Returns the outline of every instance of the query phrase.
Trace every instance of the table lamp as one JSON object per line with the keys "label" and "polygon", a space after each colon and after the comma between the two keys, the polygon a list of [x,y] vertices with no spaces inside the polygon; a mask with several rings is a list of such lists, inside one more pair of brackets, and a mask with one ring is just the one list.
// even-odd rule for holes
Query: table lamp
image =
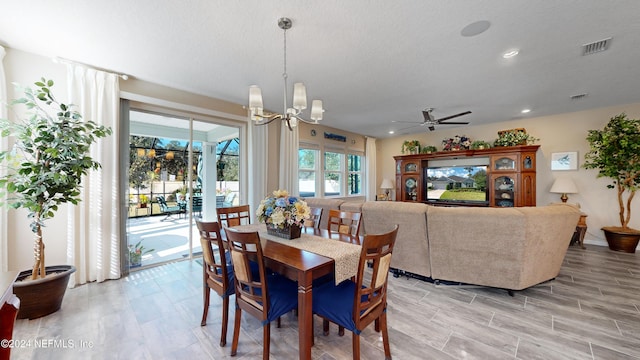
{"label": "table lamp", "polygon": [[385,190],[385,192],[387,200],[388,202],[390,199],[390,190],[394,188],[394,186],[390,180],[386,178],[385,178],[380,186],[381,189]]}
{"label": "table lamp", "polygon": [[577,187],[571,178],[567,177],[560,177],[555,180],[550,190],[551,193],[558,193],[562,194],[561,197],[562,202],[565,203],[567,202],[568,198],[567,194],[571,194],[578,193]]}

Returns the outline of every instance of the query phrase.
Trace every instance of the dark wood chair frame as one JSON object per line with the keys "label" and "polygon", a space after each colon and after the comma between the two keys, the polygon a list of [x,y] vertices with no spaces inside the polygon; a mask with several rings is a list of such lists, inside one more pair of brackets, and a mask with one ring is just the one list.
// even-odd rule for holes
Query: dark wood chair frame
{"label": "dark wood chair frame", "polygon": [[[367,234],[364,238],[358,268],[358,272],[354,282],[356,290],[353,299],[353,319],[356,331],[352,332],[353,360],[360,359],[360,345],[359,332],[363,330],[373,322],[375,322],[375,330],[382,333],[385,359],[391,359],[386,313],[387,307],[387,288],[391,257],[398,229],[397,224],[392,231],[382,234]],[[367,267],[372,267],[371,279],[365,282],[364,272]],[[326,284],[322,286],[336,286],[332,284]],[[318,287],[316,294],[322,290]]]}
{"label": "dark wood chair frame", "polygon": [[[280,315],[274,318],[270,311],[271,301],[268,286],[268,276],[281,276],[279,275],[269,275],[265,266],[260,239],[257,232],[239,232],[228,228],[224,228],[227,238],[227,245],[229,249],[235,271],[235,279],[236,307],[233,338],[231,352],[231,356],[236,356],[238,346],[242,311],[246,312],[260,320],[263,326],[263,360],[269,360],[270,344],[270,322],[276,319],[278,327],[280,327]],[[285,312],[297,309],[297,285],[291,281],[291,293],[295,305]],[[252,270],[252,262],[257,262],[259,273]],[[282,278],[285,282],[290,282],[290,280]]]}
{"label": "dark wood chair frame", "polygon": [[231,260],[226,258],[225,246],[221,236],[219,223],[215,222],[204,222],[196,220],[197,227],[200,233],[200,239],[203,256],[203,313],[201,322],[201,326],[205,326],[208,314],[211,290],[215,291],[222,299],[222,325],[220,342],[220,346],[225,346],[228,323],[229,303],[229,296],[235,292],[235,288],[233,283],[229,281],[233,268],[229,266]]}
{"label": "dark wood chair frame", "polygon": [[223,227],[231,227],[241,225],[246,225],[251,223],[251,214],[249,205],[240,205],[238,206],[217,208],[216,210],[219,224]]}
{"label": "dark wood chair frame", "polygon": [[332,209],[329,210],[328,229],[330,232],[345,233],[351,234],[351,235],[356,237],[359,236],[360,227],[361,221],[361,213],[359,212],[344,211]]}

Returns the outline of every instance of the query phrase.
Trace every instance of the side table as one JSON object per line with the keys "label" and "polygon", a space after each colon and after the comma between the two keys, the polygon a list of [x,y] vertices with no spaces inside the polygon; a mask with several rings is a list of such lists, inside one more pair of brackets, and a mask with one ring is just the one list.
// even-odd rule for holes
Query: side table
{"label": "side table", "polygon": [[587,214],[583,212],[581,212],[579,220],[574,233],[571,240],[571,244],[576,243],[580,245],[582,249],[585,249],[584,242],[584,237],[586,233],[587,229],[586,218],[587,218]]}

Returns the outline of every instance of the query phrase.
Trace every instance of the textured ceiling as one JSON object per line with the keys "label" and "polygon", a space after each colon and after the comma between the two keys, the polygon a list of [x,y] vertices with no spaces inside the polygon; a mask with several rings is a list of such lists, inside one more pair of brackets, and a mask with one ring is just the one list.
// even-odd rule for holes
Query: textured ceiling
{"label": "textured ceiling", "polygon": [[[61,0],[1,0],[0,5],[0,45],[51,57],[60,57],[127,74],[140,79],[241,104],[247,104],[248,85],[257,84],[262,88],[266,108],[282,111],[282,31],[277,26],[277,19],[285,15],[293,20],[293,28],[287,32],[289,83],[302,81],[307,85],[308,99],[322,98],[326,109],[324,125],[377,137],[389,136],[388,131],[408,126],[394,121],[421,121],[423,108],[433,107],[435,119],[468,110],[474,112],[459,119],[474,125],[526,117],[535,117],[640,101],[640,0],[537,0],[447,1],[423,0],[384,1],[358,0],[218,1],[122,0],[100,1]],[[582,44],[613,37],[609,50],[582,57]],[[479,20],[488,20],[492,26],[478,36],[465,37],[460,34],[464,27]],[[502,59],[501,54],[516,47],[521,53],[512,59]],[[582,93],[589,94],[581,100],[571,100],[570,96]],[[416,127],[403,132],[427,131],[425,127]],[[524,108],[531,108],[529,115],[519,113]]]}

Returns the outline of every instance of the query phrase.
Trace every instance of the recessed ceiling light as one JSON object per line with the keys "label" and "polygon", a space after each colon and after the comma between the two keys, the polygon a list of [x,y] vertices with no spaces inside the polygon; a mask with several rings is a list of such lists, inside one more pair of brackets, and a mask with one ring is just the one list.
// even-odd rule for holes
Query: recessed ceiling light
{"label": "recessed ceiling light", "polygon": [[392,130],[387,133],[391,134],[394,134],[396,132]]}
{"label": "recessed ceiling light", "polygon": [[528,113],[532,110],[530,109],[524,109],[520,112],[523,113]]}
{"label": "recessed ceiling light", "polygon": [[510,58],[511,58],[519,54],[519,50],[517,49],[513,49],[515,50],[511,50],[503,54],[503,58],[507,59]]}

